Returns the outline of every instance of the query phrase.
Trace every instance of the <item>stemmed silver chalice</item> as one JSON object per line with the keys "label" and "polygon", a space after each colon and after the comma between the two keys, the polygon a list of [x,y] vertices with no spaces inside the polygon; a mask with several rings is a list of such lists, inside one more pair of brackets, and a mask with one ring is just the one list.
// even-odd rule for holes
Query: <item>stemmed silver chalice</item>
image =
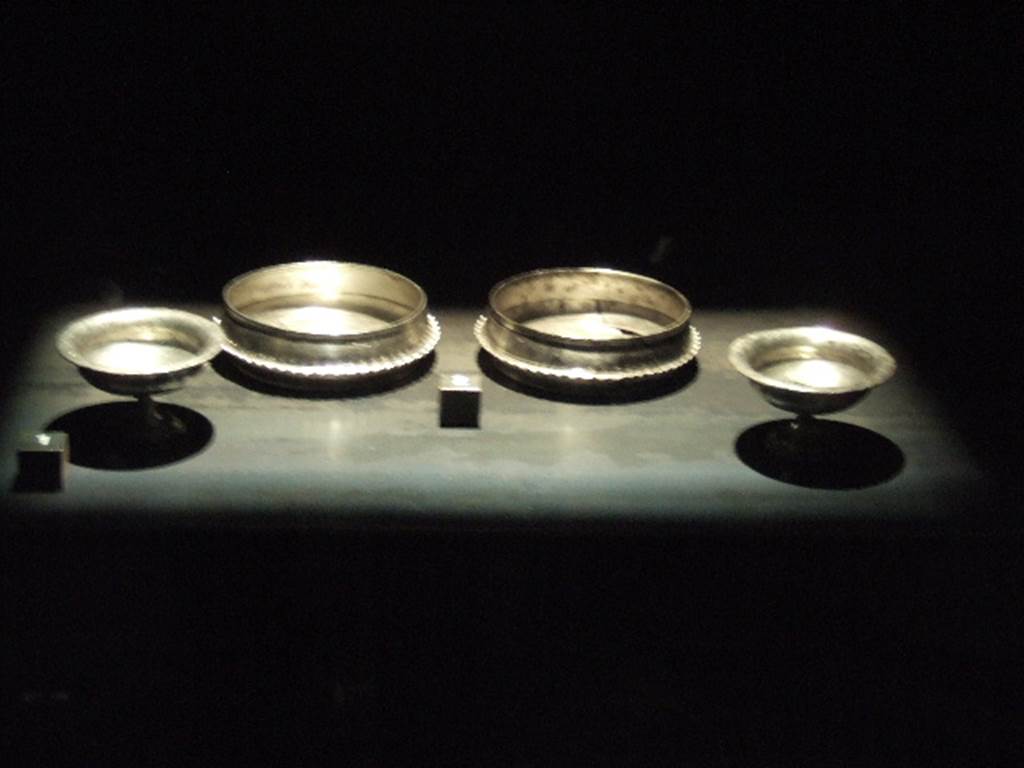
{"label": "stemmed silver chalice", "polygon": [[895,372],[896,364],[892,356],[877,343],[853,334],[820,326],[771,329],[750,333],[735,339],[729,347],[728,358],[735,369],[745,376],[769,403],[803,418],[844,410],[864,398],[872,389],[888,380]]}
{"label": "stemmed silver chalice", "polygon": [[182,432],[185,428],[172,414],[163,412],[152,396],[179,389],[222,349],[223,335],[219,327],[210,320],[190,312],[167,308],[134,307],[99,312],[73,321],[58,334],[56,344],[58,352],[76,367],[84,379],[97,388],[108,393],[135,397],[139,405],[139,424],[143,432],[154,441]]}
{"label": "stemmed silver chalice", "polygon": [[788,483],[819,488],[855,488],[880,483],[898,473],[903,464],[903,453],[888,439],[871,430],[843,422],[814,417],[847,409],[893,375],[896,365],[891,355],[877,343],[856,335],[824,327],[795,327],[759,331],[737,338],[729,348],[729,361],[770,404],[795,414],[796,418],[759,424],[744,431],[737,440],[736,451],[742,461],[760,473]]}

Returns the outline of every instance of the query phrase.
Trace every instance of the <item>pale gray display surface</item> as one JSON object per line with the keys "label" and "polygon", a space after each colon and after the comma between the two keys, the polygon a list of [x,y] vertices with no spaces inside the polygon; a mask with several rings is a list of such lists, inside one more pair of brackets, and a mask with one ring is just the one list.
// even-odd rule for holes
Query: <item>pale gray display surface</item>
{"label": "pale gray display surface", "polygon": [[[478,346],[472,335],[473,310],[438,310],[443,332],[431,372],[398,389],[359,397],[328,399],[271,394],[248,388],[208,367],[179,391],[158,398],[199,412],[213,424],[214,437],[204,450],[182,461],[152,469],[106,470],[70,466],[65,490],[56,493],[8,492],[5,505],[10,515],[29,517],[98,516],[141,522],[262,525],[431,526],[442,524],[527,527],[596,521],[628,529],[645,523],[856,522],[966,520],[986,480],[896,347],[891,349],[900,365],[894,378],[851,409],[828,418],[870,429],[899,446],[904,465],[892,478],[865,488],[838,490],[796,486],[755,472],[736,455],[736,438],[751,426],[788,417],[767,404],[726,361],[727,344],[742,333],[771,327],[823,323],[892,344],[874,329],[824,311],[696,311],[693,321],[705,340],[696,374],[683,388],[653,399],[613,404],[565,402],[532,396],[484,377],[480,429],[440,428],[438,421],[438,373],[478,372]],[[3,423],[0,470],[9,489],[16,475],[16,440],[20,433],[38,430],[64,413],[117,399],[88,385],[55,351],[52,338],[63,323],[92,308],[73,308],[43,321],[20,366]],[[191,307],[209,317],[217,307]]]}

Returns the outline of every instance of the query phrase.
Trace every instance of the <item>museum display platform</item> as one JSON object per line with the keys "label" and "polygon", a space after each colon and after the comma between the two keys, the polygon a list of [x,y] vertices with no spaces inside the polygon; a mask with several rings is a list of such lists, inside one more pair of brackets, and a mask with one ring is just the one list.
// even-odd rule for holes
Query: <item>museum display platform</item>
{"label": "museum display platform", "polygon": [[[654,524],[812,523],[819,526],[847,523],[989,524],[978,504],[988,488],[984,476],[904,356],[895,378],[849,410],[804,425],[766,404],[726,360],[727,345],[739,335],[760,328],[823,323],[847,330],[864,330],[856,321],[820,311],[750,312],[708,311],[695,316],[705,344],[696,362],[655,388],[624,393],[547,393],[514,383],[489,366],[473,337],[474,311],[441,310],[442,340],[433,358],[402,381],[343,394],[290,392],[251,381],[223,355],[180,390],[157,398],[181,417],[185,430],[162,455],[158,439],[150,458],[129,401],[91,388],[55,351],[52,339],[63,323],[90,308],[57,313],[41,325],[14,382],[0,448],[0,468],[10,488],[17,488],[16,445],[20,435],[51,429],[69,432],[71,463],[62,492],[8,492],[8,515],[22,520],[98,516],[143,525],[180,521],[199,524],[378,526],[552,527],[597,524],[628,527]],[[448,429],[439,427],[437,373],[476,373],[484,366],[480,428]],[[192,308],[207,316],[217,313],[213,306]]]}
{"label": "museum display platform", "polygon": [[[293,764],[564,764],[584,757],[594,764],[663,764],[668,756],[760,763],[780,758],[923,761],[986,753],[1020,738],[1018,653],[1021,531],[1016,515],[971,456],[893,333],[823,310],[695,312],[703,343],[697,362],[656,387],[618,395],[547,393],[505,379],[480,355],[472,331],[477,311],[440,308],[442,338],[432,359],[402,380],[344,394],[291,392],[252,381],[222,356],[179,390],[154,397],[164,418],[177,426],[169,443],[149,440],[137,403],[96,390],[56,353],[52,339],[62,324],[97,307],[70,307],[42,319],[15,371],[0,443],[0,470],[5,480],[0,572],[5,595],[4,736],[17,753],[45,760],[69,743],[84,758],[133,760],[174,753]],[[863,334],[888,346],[899,365],[895,377],[848,410],[804,424],[769,406],[725,358],[734,337],[761,328],[819,323]],[[71,457],[62,491],[31,490],[17,476],[18,435],[42,430],[67,432]],[[483,367],[480,428],[439,426],[438,373],[477,373]],[[210,317],[213,305],[188,307]]]}

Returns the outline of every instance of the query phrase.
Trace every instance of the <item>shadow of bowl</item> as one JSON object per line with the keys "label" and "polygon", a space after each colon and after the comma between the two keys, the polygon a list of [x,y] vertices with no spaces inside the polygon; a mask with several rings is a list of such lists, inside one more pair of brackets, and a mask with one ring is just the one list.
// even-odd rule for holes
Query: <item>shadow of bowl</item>
{"label": "shadow of bowl", "polygon": [[889,439],[869,429],[844,422],[803,417],[762,423],[745,430],[736,440],[735,451],[741,461],[756,472],[778,481],[810,488],[839,490],[863,488],[884,483],[899,474],[905,463],[905,456],[899,447]]}
{"label": "shadow of bowl", "polygon": [[506,388],[529,396],[559,402],[595,405],[608,405],[625,404],[657,399],[685,389],[695,380],[699,372],[699,362],[695,359],[669,374],[650,379],[598,385],[567,381],[564,385],[553,381],[540,385],[525,375],[519,376],[517,371],[506,367],[481,348],[477,356],[478,366],[488,378]]}
{"label": "shadow of bowl", "polygon": [[69,437],[69,462],[74,465],[102,470],[138,470],[168,465],[187,459],[201,452],[211,443],[214,433],[213,425],[205,416],[191,409],[178,405],[159,403],[155,407],[159,422],[156,426],[146,421],[143,406],[134,401],[117,401],[81,408],[62,415],[46,426],[45,430],[66,432]]}
{"label": "shadow of bowl", "polygon": [[270,377],[233,359],[230,355],[222,354],[213,361],[212,366],[222,377],[240,386],[263,394],[298,399],[344,399],[365,397],[393,391],[411,385],[428,374],[434,363],[436,353],[432,352],[422,359],[394,371],[363,378],[348,380],[313,380],[300,382],[287,378]]}

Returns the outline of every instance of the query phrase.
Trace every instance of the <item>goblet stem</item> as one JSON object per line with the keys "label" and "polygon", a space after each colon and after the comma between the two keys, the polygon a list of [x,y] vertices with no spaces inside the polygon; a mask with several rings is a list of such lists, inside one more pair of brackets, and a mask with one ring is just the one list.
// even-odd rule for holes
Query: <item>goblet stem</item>
{"label": "goblet stem", "polygon": [[813,446],[816,428],[820,422],[813,415],[805,413],[795,413],[794,417],[781,422],[781,429],[776,432],[771,442],[775,449],[784,455],[797,456],[804,453]]}
{"label": "goblet stem", "polygon": [[156,404],[152,397],[148,394],[141,394],[136,397],[142,411],[144,425],[148,431],[157,431],[163,424],[163,420],[157,409]]}
{"label": "goblet stem", "polygon": [[185,431],[185,425],[171,413],[162,412],[150,394],[140,394],[136,397],[143,414],[143,422],[146,433],[151,439],[158,441],[162,439],[172,437]]}

